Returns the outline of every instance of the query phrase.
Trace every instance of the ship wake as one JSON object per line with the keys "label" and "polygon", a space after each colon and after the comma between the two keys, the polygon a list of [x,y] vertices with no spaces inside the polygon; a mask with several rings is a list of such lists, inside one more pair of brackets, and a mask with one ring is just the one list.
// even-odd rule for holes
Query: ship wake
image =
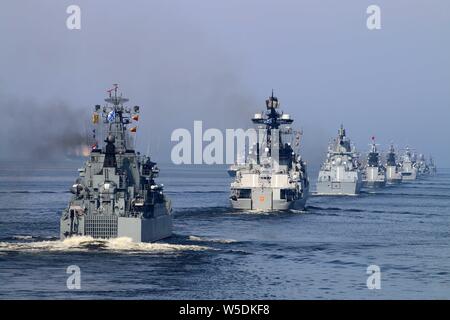
{"label": "ship wake", "polygon": [[78,236],[60,240],[33,241],[27,242],[0,242],[0,252],[75,252],[85,252],[106,251],[128,253],[169,253],[187,251],[202,251],[211,249],[205,246],[177,244],[161,243],[139,243],[133,242],[131,238],[124,237],[109,239],[95,239],[89,236]]}
{"label": "ship wake", "polygon": [[188,238],[190,241],[205,242],[220,243],[224,244],[228,244],[237,242],[236,240],[230,239],[224,239],[210,238],[195,236],[194,237],[193,235]]}

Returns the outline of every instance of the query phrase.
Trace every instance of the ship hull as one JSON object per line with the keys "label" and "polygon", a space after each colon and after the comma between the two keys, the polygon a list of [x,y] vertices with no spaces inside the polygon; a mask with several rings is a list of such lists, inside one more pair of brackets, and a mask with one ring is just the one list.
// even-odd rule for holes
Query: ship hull
{"label": "ship hull", "polygon": [[316,187],[316,194],[319,195],[359,195],[361,187],[361,183],[357,181],[320,181],[322,182],[317,182]]}
{"label": "ship hull", "polygon": [[131,238],[133,242],[152,242],[164,239],[170,237],[172,233],[172,218],[167,216],[160,216],[153,218],[148,219],[132,218],[119,218],[118,231],[118,237],[126,237]]}
{"label": "ship hull", "polygon": [[386,184],[386,173],[382,171],[382,167],[372,166],[368,166],[365,171],[365,175],[363,179],[363,187],[368,188],[381,188],[385,186]]}
{"label": "ship hull", "polygon": [[172,235],[172,216],[165,211],[165,208],[155,208],[155,214],[152,218],[128,217],[119,217],[115,215],[86,215],[78,217],[63,219],[60,222],[60,237],[62,240],[71,236],[90,236],[94,238],[108,239],[124,237],[131,238],[133,242],[152,242],[167,238]]}
{"label": "ship hull", "polygon": [[388,185],[392,185],[399,184],[403,181],[402,180],[401,178],[389,178],[391,179],[387,179],[386,184]]}
{"label": "ship hull", "polygon": [[272,211],[302,210],[306,209],[305,208],[308,195],[308,189],[303,195],[296,199],[279,199],[274,197],[275,191],[270,188],[252,188],[250,198],[243,198],[231,199],[232,208],[237,210]]}
{"label": "ship hull", "polygon": [[271,207],[261,206],[260,207],[257,203],[253,203],[250,199],[243,199],[231,200],[232,208],[236,210],[244,210],[267,211],[277,211],[300,210],[305,210],[306,201],[305,197],[300,199],[291,201],[274,201]]}
{"label": "ship hull", "polygon": [[386,184],[392,185],[401,183],[402,179],[401,172],[399,172],[396,166],[387,166],[386,169]]}
{"label": "ship hull", "polygon": [[363,182],[363,186],[366,188],[381,188],[385,186],[386,185],[386,181],[382,180],[366,180],[364,181]]}
{"label": "ship hull", "polygon": [[402,180],[406,181],[411,180],[416,180],[418,171],[417,170],[411,163],[407,163],[405,164],[404,164],[401,172],[402,178]]}
{"label": "ship hull", "polygon": [[402,180],[405,181],[409,181],[416,180],[417,176],[415,172],[402,172]]}

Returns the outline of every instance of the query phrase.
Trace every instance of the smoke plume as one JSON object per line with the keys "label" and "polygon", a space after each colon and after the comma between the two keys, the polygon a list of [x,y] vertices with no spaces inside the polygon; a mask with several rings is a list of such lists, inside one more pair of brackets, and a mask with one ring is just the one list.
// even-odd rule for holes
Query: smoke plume
{"label": "smoke plume", "polygon": [[3,116],[3,124],[1,128],[0,145],[0,158],[17,159],[21,159],[44,160],[52,158],[63,158],[69,156],[74,156],[81,155],[82,150],[89,142],[89,131],[86,126],[89,118],[87,112],[77,111],[70,107],[65,103],[60,101],[56,101],[43,105],[30,101],[11,99],[1,99],[0,106],[0,111]]}

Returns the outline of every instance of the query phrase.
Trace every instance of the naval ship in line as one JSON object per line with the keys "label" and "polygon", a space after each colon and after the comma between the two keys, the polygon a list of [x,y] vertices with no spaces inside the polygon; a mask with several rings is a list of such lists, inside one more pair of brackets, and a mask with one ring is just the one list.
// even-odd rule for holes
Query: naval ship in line
{"label": "naval ship in line", "polygon": [[435,163],[434,164],[434,160],[430,155],[429,161],[429,165],[428,163],[429,168],[429,172],[431,175],[435,175],[437,173],[437,169]]}
{"label": "naval ship in line", "polygon": [[363,186],[367,188],[378,188],[386,186],[386,173],[385,169],[383,165],[381,165],[380,157],[374,137],[372,137],[372,142],[370,146],[370,150],[367,157],[367,162],[363,174]]}
{"label": "naval ship in line", "polygon": [[394,146],[395,145],[391,144],[388,152],[386,155],[386,183],[389,184],[396,184],[401,183],[402,179],[402,174],[400,170],[400,166],[397,162],[397,157]]}
{"label": "naval ship in line", "polygon": [[400,165],[401,167],[402,181],[415,180],[416,180],[417,176],[417,167],[414,154],[412,152],[409,147],[406,147],[405,153],[403,154]]}
{"label": "naval ship in line", "polygon": [[61,239],[73,236],[91,236],[95,238],[105,238],[128,237],[135,242],[153,242],[171,236],[172,232],[172,224],[171,203],[164,193],[162,184],[154,182],[160,170],[149,156],[142,155],[134,150],[132,137],[129,131],[136,132],[136,127],[126,128],[134,121],[138,121],[140,108],[136,105],[132,108],[123,105],[129,100],[117,94],[118,86],[114,85],[113,89],[109,90],[109,97],[105,99],[107,104],[103,107],[96,105],[92,120],[94,124],[104,127],[104,143],[101,148],[95,141],[89,156],[83,168],[79,169],[79,176],[70,190],[73,194],[68,206],[63,212],[60,221],[60,235]]}
{"label": "naval ship in line", "polygon": [[428,164],[423,154],[419,154],[418,161],[415,154],[407,147],[405,152],[400,158],[392,144],[385,155],[385,165],[382,164],[381,156],[373,137],[368,154],[367,159],[364,164],[361,163],[354,147],[351,147],[350,141],[346,136],[345,130],[341,124],[337,139],[329,146],[327,156],[325,161],[320,169],[316,186],[316,194],[321,196],[334,195],[355,195],[359,194],[362,188],[381,188],[388,184],[389,185],[398,184],[404,181],[413,180],[419,177],[425,177],[436,173],[436,166],[431,156]]}
{"label": "naval ship in line", "polygon": [[[118,86],[114,85],[104,106],[96,105],[92,121],[103,129],[104,146],[98,146],[94,130],[94,144],[84,167],[78,170],[79,176],[70,190],[73,195],[60,220],[60,238],[64,239],[73,236],[90,236],[97,238],[129,237],[135,242],[152,242],[172,236],[172,212],[171,203],[164,193],[164,186],[155,182],[159,172],[155,162],[134,150],[132,132],[136,132],[137,127],[127,128],[134,121],[138,121],[140,110],[139,105],[132,108],[123,105],[129,101],[118,94]],[[309,183],[306,165],[299,152],[301,133],[292,129],[293,118],[279,110],[279,100],[273,95],[266,100],[266,111],[255,114],[252,120],[259,130],[256,143],[252,147],[248,155],[230,167],[229,172],[234,178],[230,188],[230,200],[233,209],[272,211],[296,209],[304,210],[309,193]],[[419,162],[408,147],[399,163],[392,144],[386,156],[386,167],[382,166],[377,146],[373,140],[365,168],[361,166],[358,154],[341,124],[337,137],[328,149],[327,157],[318,175],[317,195],[358,195],[362,187],[382,187],[387,183],[392,184],[437,172],[432,158],[426,163],[424,156],[419,156]]]}
{"label": "naval ship in line", "polygon": [[293,122],[289,114],[279,111],[280,103],[273,94],[266,101],[266,111],[254,115],[252,121],[257,127],[256,143],[251,147],[248,157],[243,162],[231,166],[228,172],[235,180],[231,183],[230,194],[231,205],[235,209],[264,211],[293,210],[304,210],[309,193],[309,183],[305,161],[301,157],[299,152],[301,133],[293,130],[291,126]]}
{"label": "naval ship in line", "polygon": [[430,170],[429,166],[426,161],[425,157],[423,154],[419,154],[417,162],[417,174],[420,176],[424,176],[430,174]]}
{"label": "naval ship in line", "polygon": [[355,149],[351,144],[351,140],[347,138],[343,125],[342,124],[338,132],[338,137],[329,145],[326,159],[319,172],[316,188],[316,193],[319,195],[355,195],[359,194],[362,186],[362,176],[359,163],[359,157]]}

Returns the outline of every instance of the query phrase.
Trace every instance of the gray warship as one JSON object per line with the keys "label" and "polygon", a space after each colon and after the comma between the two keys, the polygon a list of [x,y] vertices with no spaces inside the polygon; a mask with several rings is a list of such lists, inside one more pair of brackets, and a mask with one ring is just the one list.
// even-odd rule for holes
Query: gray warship
{"label": "gray warship", "polygon": [[367,162],[365,168],[363,172],[363,186],[369,188],[378,188],[386,186],[386,172],[380,161],[380,157],[374,137],[372,137],[372,142],[370,145],[370,149],[367,158]]}
{"label": "gray warship", "polygon": [[[73,236],[90,236],[94,238],[107,238],[126,237],[130,238],[135,242],[152,242],[168,237],[172,234],[172,216],[171,202],[165,195],[163,191],[163,185],[156,183],[154,179],[158,176],[159,170],[149,156],[142,155],[134,150],[131,132],[136,132],[136,127],[127,128],[128,125],[138,120],[140,108],[136,105],[132,108],[123,106],[128,100],[117,94],[118,87],[114,84],[114,88],[110,90],[105,106],[96,105],[93,117],[93,123],[103,130],[104,144],[101,148],[94,142],[89,156],[83,168],[79,169],[79,176],[70,190],[73,194],[68,206],[63,212],[60,221],[60,235],[61,239]],[[94,141],[96,140],[94,128]]]}
{"label": "gray warship", "polygon": [[428,164],[430,172],[431,175],[435,175],[437,172],[437,168],[435,164],[434,160],[432,156],[429,157],[429,162]]}
{"label": "gray warship", "polygon": [[396,184],[401,183],[402,179],[402,175],[401,173],[399,164],[397,162],[395,149],[393,145],[394,144],[391,144],[389,150],[386,155],[386,166],[385,164],[386,172],[386,183],[389,184]]}
{"label": "gray warship", "polygon": [[424,154],[419,154],[417,161],[417,173],[419,177],[425,176],[430,174],[430,169],[425,158]]}
{"label": "gray warship", "polygon": [[319,172],[316,188],[317,195],[359,195],[362,184],[362,178],[358,161],[358,155],[354,147],[352,147],[350,139],[347,138],[343,125],[342,124],[338,132],[338,137],[329,145],[326,159]]}
{"label": "gray warship", "polygon": [[401,167],[402,180],[404,181],[409,180],[416,180],[417,176],[417,168],[414,157],[409,147],[406,147],[405,153],[403,154],[400,165]]}
{"label": "gray warship", "polygon": [[243,162],[231,166],[228,172],[235,179],[231,184],[230,201],[234,209],[263,211],[296,210],[303,210],[309,194],[309,181],[307,175],[306,164],[302,159],[298,151],[300,144],[300,133],[294,131],[290,126],[293,122],[289,114],[278,112],[279,104],[278,99],[272,95],[266,101],[266,112],[257,113],[251,121],[258,126],[257,142],[252,146],[248,156]]}

